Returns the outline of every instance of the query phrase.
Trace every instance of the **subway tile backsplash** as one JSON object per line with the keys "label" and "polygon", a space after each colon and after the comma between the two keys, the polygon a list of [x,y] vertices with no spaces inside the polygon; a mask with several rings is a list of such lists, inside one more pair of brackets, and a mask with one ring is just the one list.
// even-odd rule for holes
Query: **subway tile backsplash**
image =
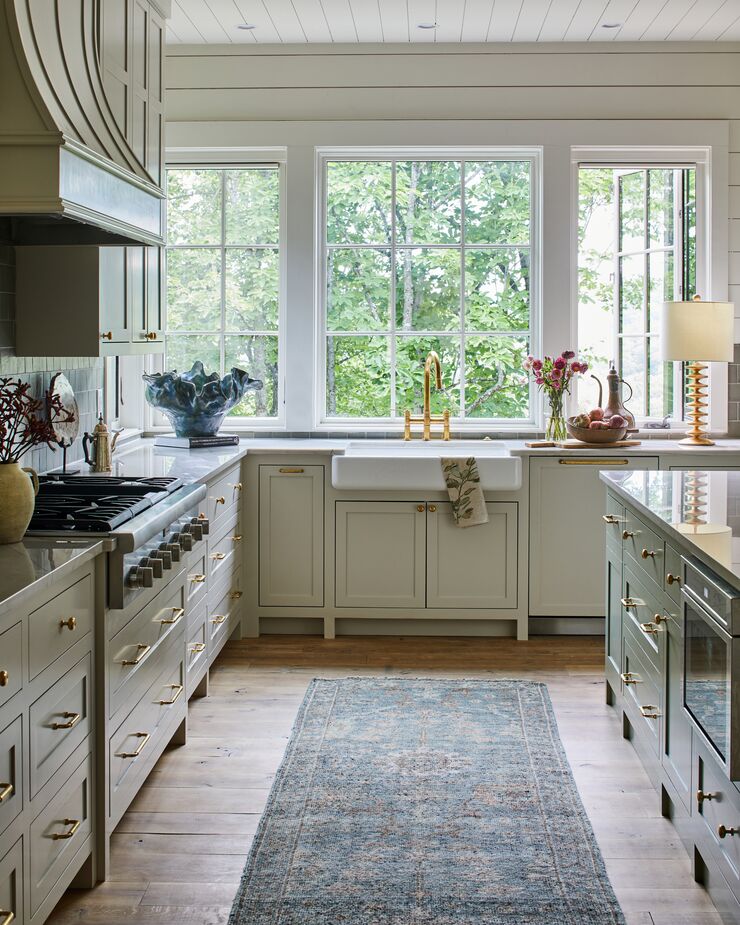
{"label": "subway tile backsplash", "polygon": [[[83,458],[81,436],[86,431],[91,431],[95,425],[98,412],[102,407],[103,361],[95,358],[45,357],[17,357],[15,353],[15,263],[13,246],[0,243],[0,376],[18,377],[31,383],[34,394],[40,398],[48,387],[52,376],[57,372],[63,372],[70,381],[78,402],[80,414],[80,437],[67,452],[68,464]],[[62,463],[62,450],[38,446],[23,457],[23,464],[41,472],[60,467]]]}
{"label": "subway tile backsplash", "polygon": [[728,365],[728,388],[729,392],[728,399],[728,434],[732,437],[740,437],[740,344],[736,344],[734,348],[734,361]]}

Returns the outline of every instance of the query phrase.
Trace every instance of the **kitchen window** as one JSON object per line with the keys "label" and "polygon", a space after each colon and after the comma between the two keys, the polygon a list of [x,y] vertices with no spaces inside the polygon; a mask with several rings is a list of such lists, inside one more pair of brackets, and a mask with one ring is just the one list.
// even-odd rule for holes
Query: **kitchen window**
{"label": "kitchen window", "polygon": [[406,410],[421,411],[424,360],[431,349],[439,354],[443,371],[443,391],[432,391],[432,412],[448,409],[458,422],[530,422],[533,416],[531,388],[521,364],[534,345],[538,299],[538,264],[536,199],[538,163],[536,153],[458,152],[441,156],[413,151],[378,158],[367,152],[349,155],[324,151],[320,160],[321,195],[319,289],[323,370],[321,402],[323,423],[397,422]]}
{"label": "kitchen window", "polygon": [[223,375],[236,365],[264,383],[263,391],[250,391],[231,412],[230,416],[275,420],[281,407],[280,368],[281,305],[280,236],[281,171],[278,165],[253,165],[234,167],[175,167],[168,169],[167,299],[166,368],[187,371],[197,359],[203,361],[207,372],[216,371]]}

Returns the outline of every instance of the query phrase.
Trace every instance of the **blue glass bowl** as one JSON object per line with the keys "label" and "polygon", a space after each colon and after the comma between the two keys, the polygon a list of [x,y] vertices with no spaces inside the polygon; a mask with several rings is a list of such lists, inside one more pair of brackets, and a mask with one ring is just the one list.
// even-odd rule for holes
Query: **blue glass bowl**
{"label": "blue glass bowl", "polygon": [[227,413],[240,402],[246,392],[263,388],[262,381],[250,378],[247,372],[234,367],[221,379],[216,371],[207,376],[202,362],[196,361],[189,372],[179,374],[175,371],[158,374],[144,374],[143,379],[147,384],[145,396],[150,405],[163,413],[170,421],[177,437],[190,437],[211,436],[216,435]]}

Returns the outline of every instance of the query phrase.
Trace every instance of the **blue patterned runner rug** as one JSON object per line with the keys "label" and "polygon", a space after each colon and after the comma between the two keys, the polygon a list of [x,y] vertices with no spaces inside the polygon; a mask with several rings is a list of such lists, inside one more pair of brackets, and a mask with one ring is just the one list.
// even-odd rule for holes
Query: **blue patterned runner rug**
{"label": "blue patterned runner rug", "polygon": [[311,682],[249,856],[230,918],[230,925],[625,925],[606,871],[563,750],[545,684],[520,681],[426,680],[366,677]]}

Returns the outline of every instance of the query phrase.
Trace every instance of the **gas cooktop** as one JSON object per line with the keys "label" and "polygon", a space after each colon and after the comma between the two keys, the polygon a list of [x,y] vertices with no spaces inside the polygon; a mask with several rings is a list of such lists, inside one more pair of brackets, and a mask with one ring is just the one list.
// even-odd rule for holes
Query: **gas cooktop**
{"label": "gas cooktop", "polygon": [[63,532],[108,533],[165,499],[184,484],[180,479],[167,477],[137,478],[106,476],[63,476],[41,476],[39,490],[29,532]]}

